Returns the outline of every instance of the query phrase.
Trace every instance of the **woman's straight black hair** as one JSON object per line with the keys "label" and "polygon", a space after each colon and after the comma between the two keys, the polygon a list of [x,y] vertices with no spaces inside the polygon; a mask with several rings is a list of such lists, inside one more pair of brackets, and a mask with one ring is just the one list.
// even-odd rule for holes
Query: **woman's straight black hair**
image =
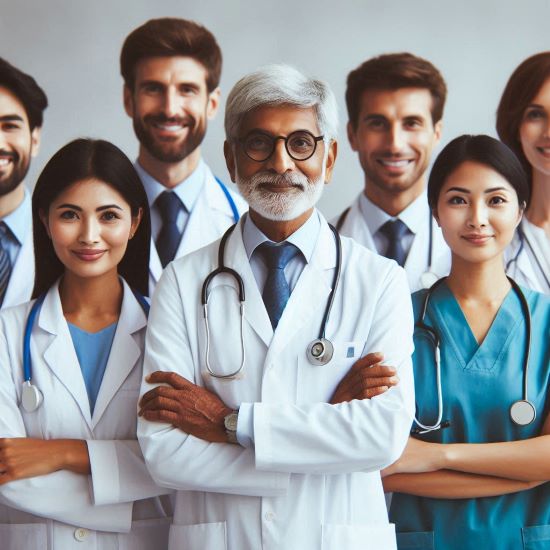
{"label": "woman's straight black hair", "polygon": [[136,216],[141,208],[142,214],[141,221],[133,237],[129,242],[124,256],[118,266],[118,272],[132,288],[144,295],[148,296],[149,260],[151,231],[150,218],[147,196],[140,179],[131,162],[119,148],[107,141],[80,138],[69,143],[56,152],[44,168],[37,181],[32,198],[33,235],[35,262],[35,282],[32,297],[36,298],[46,292],[63,273],[65,268],[55,253],[52,242],[48,235],[40,217],[40,213],[47,214],[51,204],[63,191],[75,183],[91,179],[96,179],[109,185],[122,195],[126,202],[130,205],[132,216]]}

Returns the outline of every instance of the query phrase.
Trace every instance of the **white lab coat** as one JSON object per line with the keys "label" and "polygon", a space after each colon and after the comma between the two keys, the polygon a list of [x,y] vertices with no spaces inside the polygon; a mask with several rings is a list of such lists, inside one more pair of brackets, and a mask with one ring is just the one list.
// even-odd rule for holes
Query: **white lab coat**
{"label": "white lab coat", "polygon": [[[233,212],[225,195],[210,169],[206,167],[207,177],[190,215],[177,251],[174,258],[178,258],[205,246],[215,240],[219,239],[228,227],[234,223]],[[162,274],[163,269],[155,243],[151,239],[150,267],[149,290],[152,297],[154,289]],[[240,215],[248,210],[248,204],[228,187]]]}
{"label": "white lab coat", "polygon": [[[505,251],[504,258],[505,265],[508,275],[514,279],[518,284],[542,293],[548,294],[550,290],[546,282],[536,269],[534,264],[530,257],[525,242],[522,248],[519,233],[516,231],[512,241]],[[546,276],[550,279],[550,272]],[[520,223],[524,224],[524,220]]]}
{"label": "white lab coat", "polygon": [[[423,288],[420,281],[422,274],[428,270],[429,240],[429,224],[427,220],[431,220],[429,208],[426,203],[425,214],[423,218],[421,230],[415,235],[404,266],[409,283],[411,293]],[[360,194],[353,202],[340,230],[341,234],[352,238],[370,250],[377,252],[374,240],[370,232],[360,207]],[[435,274],[434,281],[446,275],[450,272],[451,258],[450,251],[435,220],[432,220],[433,234],[432,262],[431,271]],[[332,220],[335,225],[339,217]]]}
{"label": "white lab coat", "polygon": [[92,550],[159,550],[166,546],[170,510],[169,497],[158,498],[169,491],[157,486],[148,475],[136,438],[136,408],[142,373],[142,362],[146,323],[145,315],[129,287],[125,283],[122,308],[108,362],[92,417],[85,385],[66,321],[63,315],[57,283],[48,292],[34,325],[31,342],[32,370],[33,382],[43,393],[44,401],[37,411],[28,414],[20,405],[21,389],[24,377],[22,365],[23,335],[31,303],[4,310],[0,314],[0,437],[71,438],[87,440],[92,472],[89,477],[64,470],[47,475],[16,481],[0,486],[0,549],[5,550],[68,550],[74,548]]}
{"label": "white lab coat", "polygon": [[[154,297],[147,337],[144,375],[156,370],[173,371],[217,393],[226,404],[235,409],[242,403],[253,403],[255,448],[206,442],[167,425],[138,419],[138,435],[150,473],[159,484],[178,489],[169,546],[170,550],[241,550],[245,549],[324,550],[395,549],[394,527],[388,521],[379,470],[399,458],[409,434],[414,406],[411,360],[413,322],[409,292],[404,272],[394,262],[371,253],[350,239],[342,238],[342,272],[326,332],[335,345],[334,359],[325,366],[311,366],[306,357],[306,346],[318,335],[336,263],[333,236],[324,219],[311,262],[305,266],[274,334],[247,257],[239,224],[227,242],[224,262],[242,275],[246,294],[244,330],[246,361],[243,376],[235,381],[215,379],[205,373],[205,326],[199,296],[204,277],[217,267],[218,242],[167,266]],[[239,312],[234,280],[224,275],[215,278],[210,287],[209,315],[211,338],[210,362],[216,373],[234,372],[241,360]],[[327,403],[340,381],[359,357],[371,351],[384,351],[388,363],[399,368],[400,385],[373,399],[332,405]],[[152,387],[144,381],[142,393]]]}
{"label": "white lab coat", "polygon": [[18,253],[10,275],[8,286],[2,304],[2,309],[20,304],[30,300],[34,284],[34,276],[35,272],[32,227],[32,220],[29,218],[29,226],[27,236]]}

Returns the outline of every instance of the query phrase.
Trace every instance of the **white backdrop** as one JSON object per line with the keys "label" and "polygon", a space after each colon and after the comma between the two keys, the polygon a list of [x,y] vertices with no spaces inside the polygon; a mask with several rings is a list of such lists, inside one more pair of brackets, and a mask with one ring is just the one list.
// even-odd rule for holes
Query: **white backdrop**
{"label": "white backdrop", "polygon": [[[151,17],[176,16],[197,20],[213,32],[223,50],[224,64],[221,85],[224,99],[231,87],[244,73],[270,62],[289,62],[311,75],[326,80],[333,88],[339,100],[341,118],[339,155],[333,180],[321,201],[321,209],[329,218],[342,210],[362,188],[363,177],[357,160],[349,148],[345,132],[346,115],[344,97],[347,73],[369,57],[382,53],[408,51],[427,58],[439,68],[447,81],[449,93],[444,119],[443,144],[461,133],[487,133],[494,135],[495,111],[503,88],[512,70],[529,55],[550,48],[550,0],[465,0],[458,2],[447,0],[206,0],[156,0],[0,0],[0,55],[35,78],[47,93],[50,105],[45,114],[42,149],[27,178],[27,185],[31,188],[43,164],[61,146],[73,138],[82,136],[99,137],[113,141],[134,160],[137,147],[131,124],[122,107],[122,80],[119,74],[119,54],[123,40],[130,31]],[[222,151],[223,135],[223,109],[209,127],[203,150],[205,158],[219,176],[228,181]]]}

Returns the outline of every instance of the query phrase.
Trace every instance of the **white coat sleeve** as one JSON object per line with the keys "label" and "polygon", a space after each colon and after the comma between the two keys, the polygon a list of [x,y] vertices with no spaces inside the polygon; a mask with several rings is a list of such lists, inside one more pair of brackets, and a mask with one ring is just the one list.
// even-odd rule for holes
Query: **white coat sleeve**
{"label": "white coat sleeve", "polygon": [[385,363],[396,367],[400,380],[399,384],[380,396],[333,405],[326,403],[317,403],[300,405],[259,403],[254,404],[254,432],[256,467],[261,470],[301,473],[334,474],[358,471],[372,471],[379,470],[395,461],[402,453],[408,438],[414,412],[414,387],[411,355],[413,350],[413,319],[411,301],[405,272],[394,264],[388,264],[387,272],[378,274],[384,282],[379,292],[374,316],[363,353],[379,351],[385,355]]}
{"label": "white coat sleeve", "polygon": [[[181,490],[195,490],[254,496],[280,496],[286,493],[289,480],[289,474],[256,470],[253,450],[232,444],[210,443],[187,434],[169,424],[149,422],[140,417],[138,421],[138,437],[146,463],[153,478],[159,485]],[[147,331],[142,394],[153,387],[144,381],[151,372],[160,371],[174,372],[197,384],[188,332],[197,332],[197,326],[188,329],[177,282],[172,263],[164,272],[155,291]]]}
{"label": "white coat sleeve", "polygon": [[[0,502],[10,507],[39,516],[95,530],[126,532],[130,531],[132,514],[132,504],[128,503],[105,506],[94,506],[90,488],[89,477],[63,470],[51,474],[13,481],[0,486]],[[2,322],[0,333],[0,437],[7,438],[27,437],[24,422],[18,406],[15,385],[11,370],[11,361],[6,340],[6,327]]]}
{"label": "white coat sleeve", "polygon": [[130,502],[171,493],[171,490],[156,484],[151,477],[146,466],[137,440],[87,440],[91,471],[91,481],[94,504],[100,505]]}

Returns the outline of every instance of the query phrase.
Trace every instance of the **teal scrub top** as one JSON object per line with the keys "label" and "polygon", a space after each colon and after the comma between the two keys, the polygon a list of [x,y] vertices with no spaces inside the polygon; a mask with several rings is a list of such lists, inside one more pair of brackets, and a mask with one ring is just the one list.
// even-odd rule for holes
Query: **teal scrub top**
{"label": "teal scrub top", "polygon": [[[435,329],[440,338],[443,400],[443,420],[450,420],[450,427],[418,436],[425,441],[441,443],[483,443],[526,439],[539,435],[549,410],[547,394],[550,378],[550,300],[547,296],[522,288],[530,308],[532,329],[528,384],[528,398],[536,405],[537,417],[529,426],[517,426],[510,420],[509,407],[523,396],[523,360],[526,347],[526,326],[520,300],[512,289],[506,296],[482,344],[478,344],[459,305],[444,281],[432,294],[424,322]],[[418,497],[394,492],[390,510],[390,520],[396,524],[398,549],[435,550],[515,550],[520,549],[537,550],[550,549],[550,487],[548,483],[530,490],[504,496],[453,500]],[[433,424],[437,417],[437,402],[436,373],[433,344],[425,331],[415,329],[415,350],[413,358],[417,412],[417,418],[424,424]],[[423,290],[413,294],[414,312],[417,320],[427,291]]]}

